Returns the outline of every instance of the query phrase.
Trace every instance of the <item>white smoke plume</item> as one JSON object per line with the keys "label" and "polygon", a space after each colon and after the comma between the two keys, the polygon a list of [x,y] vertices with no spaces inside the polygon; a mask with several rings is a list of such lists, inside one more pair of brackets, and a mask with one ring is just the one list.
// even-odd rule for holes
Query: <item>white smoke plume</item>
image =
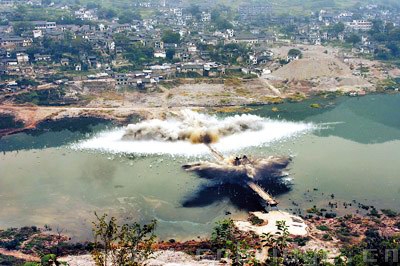
{"label": "white smoke plume", "polygon": [[183,111],[177,117],[164,120],[149,120],[134,124],[101,132],[90,138],[73,144],[72,148],[76,149],[93,150],[112,153],[131,153],[143,155],[154,154],[180,155],[187,156],[196,156],[210,154],[209,148],[205,145],[194,145],[194,143],[203,143],[207,144],[212,143],[215,149],[223,153],[235,151],[250,147],[269,145],[274,142],[281,141],[285,139],[295,137],[314,130],[318,127],[310,123],[282,121],[283,120],[274,120],[253,115],[246,114],[224,117],[219,117],[188,111]]}
{"label": "white smoke plume", "polygon": [[197,113],[187,110],[183,110],[178,118],[169,120],[160,120],[156,119],[142,122],[140,123],[128,125],[128,126],[122,140],[147,140],[170,141],[188,140],[193,143],[215,143],[222,137],[228,136],[247,131],[260,131],[263,127],[263,119],[257,116],[245,114],[237,115],[223,119],[220,119],[215,116],[211,116]]}

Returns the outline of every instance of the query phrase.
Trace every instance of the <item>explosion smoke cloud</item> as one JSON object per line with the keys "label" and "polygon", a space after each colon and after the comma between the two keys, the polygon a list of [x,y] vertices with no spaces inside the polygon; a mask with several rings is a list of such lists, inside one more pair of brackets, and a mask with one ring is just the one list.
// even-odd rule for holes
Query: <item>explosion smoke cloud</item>
{"label": "explosion smoke cloud", "polygon": [[208,155],[210,151],[207,145],[192,145],[196,143],[212,144],[214,148],[222,153],[236,151],[249,147],[253,147],[263,145],[270,145],[271,143],[298,136],[311,131],[318,127],[309,123],[274,120],[253,115],[246,114],[219,118],[215,116],[197,113],[190,111],[181,111],[183,112],[173,119],[161,120],[149,120],[127,126],[128,127],[117,128],[101,132],[94,136],[86,140],[81,141],[72,145],[73,149],[81,149],[96,150],[104,152],[117,153],[131,153],[143,155],[150,154],[161,154],[191,156]]}
{"label": "explosion smoke cloud", "polygon": [[248,131],[257,131],[263,129],[263,119],[257,116],[251,115],[238,115],[224,119],[218,119],[217,117],[200,114],[186,110],[181,112],[180,119],[168,120],[163,121],[156,119],[136,124],[132,124],[128,126],[122,140],[149,140],[172,141],[187,140],[194,144],[202,143],[207,144],[216,143],[221,137],[233,135],[233,134]]}

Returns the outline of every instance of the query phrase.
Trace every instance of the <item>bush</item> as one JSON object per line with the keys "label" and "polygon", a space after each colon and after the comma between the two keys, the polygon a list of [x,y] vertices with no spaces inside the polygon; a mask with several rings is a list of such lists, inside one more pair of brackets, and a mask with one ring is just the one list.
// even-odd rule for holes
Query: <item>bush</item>
{"label": "bush", "polygon": [[142,226],[138,223],[134,223],[130,225],[126,224],[121,226],[117,225],[115,217],[108,219],[106,214],[100,217],[95,213],[98,222],[93,222],[93,232],[95,237],[94,244],[94,248],[92,256],[97,266],[107,265],[107,261],[111,261],[113,265],[140,265],[153,253],[152,246],[155,241],[156,237],[154,233],[156,226],[156,221],[154,220],[150,223]]}
{"label": "bush", "polygon": [[250,214],[249,218],[248,219],[252,225],[262,225],[264,222],[265,221],[259,218],[255,215],[254,214]]}
{"label": "bush", "polygon": [[370,212],[367,214],[370,216],[380,218],[381,216],[378,211],[374,208],[372,208]]}
{"label": "bush", "polygon": [[318,230],[323,231],[330,231],[329,227],[328,227],[325,225],[320,225],[316,227]]}
{"label": "bush", "polygon": [[251,262],[252,263],[248,265],[258,265],[255,257],[255,253],[250,244],[250,239],[246,239],[246,238],[236,227],[232,219],[226,219],[216,223],[211,236],[211,241],[212,247],[214,251],[222,251],[222,256],[232,259],[232,265],[247,265]]}
{"label": "bush", "polygon": [[328,212],[330,213],[325,213],[325,218],[334,218],[338,215],[337,214],[333,212]]}
{"label": "bush", "polygon": [[390,209],[382,209],[382,211],[381,209],[382,213],[391,218],[395,217],[399,214],[398,213]]}

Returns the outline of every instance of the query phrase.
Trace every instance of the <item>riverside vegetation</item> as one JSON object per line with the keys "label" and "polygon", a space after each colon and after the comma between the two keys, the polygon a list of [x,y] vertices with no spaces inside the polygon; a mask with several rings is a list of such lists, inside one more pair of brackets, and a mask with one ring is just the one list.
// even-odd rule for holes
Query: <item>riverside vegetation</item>
{"label": "riverside vegetation", "polygon": [[[68,239],[60,234],[53,236],[48,233],[45,239],[37,227],[29,227],[0,231],[0,249],[13,250],[22,254],[31,254],[35,252],[42,255],[40,261],[24,263],[22,259],[11,256],[0,255],[0,265],[12,265],[35,266],[68,265],[57,258],[67,254],[84,254],[90,252],[96,266],[129,265],[146,265],[156,252],[172,249],[198,255],[198,250],[204,251],[199,258],[206,257],[216,259],[229,265],[283,265],[287,266],[308,265],[337,265],[344,266],[397,265],[397,255],[400,248],[400,218],[398,213],[387,209],[380,211],[374,209],[365,216],[346,215],[342,217],[326,218],[318,211],[309,217],[305,217],[310,229],[310,234],[305,237],[295,237],[291,236],[285,221],[277,221],[276,226],[278,230],[275,234],[267,234],[257,235],[251,232],[247,233],[239,230],[232,219],[224,219],[216,223],[209,240],[199,241],[192,241],[180,243],[173,240],[166,242],[156,242],[155,230],[157,225],[156,220],[144,225],[133,223],[120,225],[115,217],[109,217],[105,214],[101,216],[96,214],[96,219],[93,223],[94,243],[76,244],[72,247],[67,244]],[[334,238],[340,253],[332,254],[333,251],[323,247],[323,243],[331,243]],[[308,243],[320,239],[319,245],[312,248]],[[250,216],[249,221],[255,224],[261,224]],[[389,227],[397,233],[391,233],[387,231]]]}

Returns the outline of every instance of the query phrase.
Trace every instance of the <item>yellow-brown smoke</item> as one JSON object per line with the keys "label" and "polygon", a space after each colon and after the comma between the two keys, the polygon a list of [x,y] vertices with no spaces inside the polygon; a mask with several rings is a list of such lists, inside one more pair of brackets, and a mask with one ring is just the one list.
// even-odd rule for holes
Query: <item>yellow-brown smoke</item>
{"label": "yellow-brown smoke", "polygon": [[190,142],[194,144],[210,144],[218,142],[219,138],[219,136],[216,132],[204,131],[194,131],[193,133],[192,131],[189,137]]}

